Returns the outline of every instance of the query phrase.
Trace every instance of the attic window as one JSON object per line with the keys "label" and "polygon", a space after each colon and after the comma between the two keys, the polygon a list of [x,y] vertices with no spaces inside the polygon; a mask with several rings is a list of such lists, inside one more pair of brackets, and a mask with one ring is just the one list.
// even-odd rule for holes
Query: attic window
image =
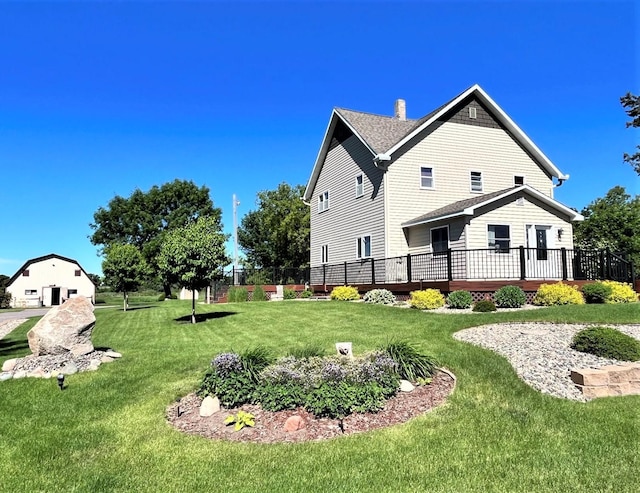
{"label": "attic window", "polygon": [[23,276],[25,277],[29,277],[29,270],[24,270],[23,272]]}
{"label": "attic window", "polygon": [[81,271],[82,270],[79,269],[75,270],[75,275],[76,277],[80,277],[81,275]]}
{"label": "attic window", "polygon": [[469,107],[469,118],[472,119],[476,119],[477,117],[477,109],[474,107]]}
{"label": "attic window", "polygon": [[515,186],[519,186],[524,185],[524,176],[514,176],[514,184]]}

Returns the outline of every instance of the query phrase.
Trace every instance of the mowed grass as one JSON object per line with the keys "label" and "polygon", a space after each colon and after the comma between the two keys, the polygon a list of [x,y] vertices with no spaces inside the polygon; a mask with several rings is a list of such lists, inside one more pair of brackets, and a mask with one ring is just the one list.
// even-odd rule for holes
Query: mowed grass
{"label": "mowed grass", "polygon": [[[639,323],[640,305],[588,305],[494,314],[440,315],[380,306],[335,302],[246,303],[197,307],[206,320],[195,325],[177,321],[190,313],[190,301],[169,301],[138,306],[125,313],[115,308],[98,309],[93,339],[96,347],[109,347],[123,353],[124,357],[97,370],[67,377],[68,388],[61,392],[53,380],[23,380],[0,382],[0,491],[97,491],[372,492],[636,492],[640,481],[640,396],[601,399],[584,404],[541,395],[522,382],[505,359],[489,351],[452,339],[452,333],[466,327],[505,321],[543,321],[565,323]],[[263,445],[220,442],[179,433],[165,422],[165,409],[174,400],[196,389],[212,357],[219,352],[265,345],[278,355],[295,346],[308,343],[333,348],[335,342],[352,340],[356,354],[372,349],[394,337],[415,342],[458,375],[458,387],[445,405],[407,423],[384,430],[317,443]],[[36,321],[32,319],[0,341],[0,361],[28,353],[26,332]]]}

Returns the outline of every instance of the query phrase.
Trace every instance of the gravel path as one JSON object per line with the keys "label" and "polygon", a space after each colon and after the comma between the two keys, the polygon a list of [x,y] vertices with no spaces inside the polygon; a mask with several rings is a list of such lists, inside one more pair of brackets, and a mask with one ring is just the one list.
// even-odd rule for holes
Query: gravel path
{"label": "gravel path", "polygon": [[17,327],[23,323],[27,321],[26,317],[25,319],[13,319],[0,322],[0,339],[4,338],[8,334]]}
{"label": "gravel path", "polygon": [[[570,380],[570,369],[596,368],[621,362],[575,351],[569,347],[575,333],[591,325],[534,323],[507,323],[482,326],[462,330],[454,334],[454,338],[490,349],[507,358],[521,379],[534,388],[542,392],[558,397],[584,401],[588,401]],[[606,325],[617,329],[640,340],[640,325]]]}

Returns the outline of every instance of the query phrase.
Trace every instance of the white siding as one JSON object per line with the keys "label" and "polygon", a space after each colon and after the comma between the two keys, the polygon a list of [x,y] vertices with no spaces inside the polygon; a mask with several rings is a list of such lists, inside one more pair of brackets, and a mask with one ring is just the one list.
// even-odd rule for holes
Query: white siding
{"label": "white siding", "polygon": [[[354,135],[328,152],[317,182],[311,202],[311,267],[321,265],[322,245],[328,245],[329,259],[328,264],[356,261],[356,238],[367,235],[372,236],[371,255],[375,258],[384,258],[384,236],[383,173],[373,165],[372,156],[368,150]],[[318,195],[329,190],[329,209],[319,214],[317,206]],[[364,183],[364,195],[356,199],[355,176],[363,173]]]}
{"label": "white siding", "polygon": [[[22,272],[6,290],[12,294],[12,306],[41,306],[43,299],[43,289],[52,286],[60,289],[60,298],[69,298],[68,290],[77,290],[77,296],[85,296],[95,302],[95,286],[77,263],[69,262],[60,258],[55,257],[28,264],[26,268],[29,272],[29,276],[24,276]],[[25,290],[37,290],[37,295],[25,295]],[[75,276],[76,270],[80,270],[80,276]]]}
{"label": "white siding", "polygon": [[[388,217],[388,254],[392,256],[405,254],[410,250],[400,225],[404,222],[453,202],[478,195],[470,191],[470,171],[482,171],[483,191],[488,193],[514,186],[514,175],[524,175],[527,184],[549,196],[553,193],[552,180],[504,130],[446,122],[408,143],[406,152],[396,157],[389,168],[387,179],[388,191],[387,213]],[[420,190],[420,170],[422,166],[433,168],[435,190]]]}

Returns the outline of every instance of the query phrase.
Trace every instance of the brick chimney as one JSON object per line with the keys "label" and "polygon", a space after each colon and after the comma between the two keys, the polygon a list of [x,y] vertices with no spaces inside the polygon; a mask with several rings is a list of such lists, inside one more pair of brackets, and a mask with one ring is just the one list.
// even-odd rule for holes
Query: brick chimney
{"label": "brick chimney", "polygon": [[401,99],[397,99],[395,103],[395,108],[394,115],[398,120],[405,121],[406,119],[406,104],[405,100]]}

